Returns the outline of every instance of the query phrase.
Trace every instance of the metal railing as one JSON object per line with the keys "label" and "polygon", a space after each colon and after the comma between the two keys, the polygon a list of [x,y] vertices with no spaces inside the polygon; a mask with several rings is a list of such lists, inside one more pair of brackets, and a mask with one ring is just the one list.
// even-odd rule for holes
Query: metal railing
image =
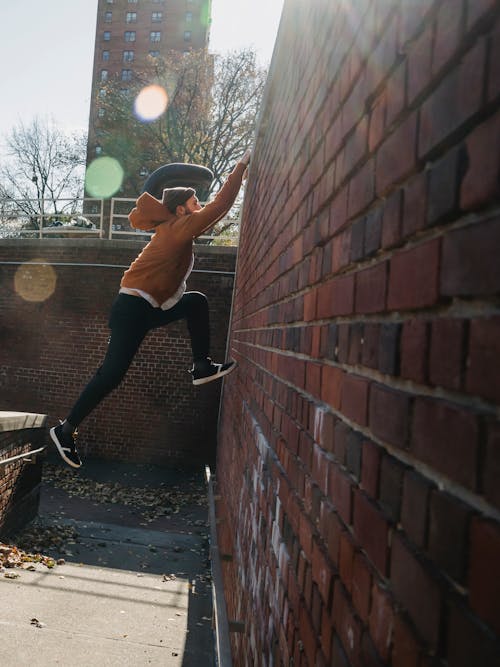
{"label": "metal railing", "polygon": [[[46,448],[44,445],[43,447],[20,454],[4,459],[0,459],[0,466],[13,462],[20,459],[26,459],[31,456],[38,454],[44,451]],[[26,462],[34,462],[28,459]]]}
{"label": "metal railing", "polygon": [[46,236],[96,236],[102,239],[104,220],[104,200],[96,198],[62,198],[57,200],[21,199],[6,198],[0,200],[0,237],[7,238],[11,237],[24,238],[42,238]]}
{"label": "metal railing", "polygon": [[[137,230],[131,227],[128,220],[128,214],[135,204],[135,198],[114,197],[109,200],[95,198],[61,199],[55,203],[49,200],[21,199],[0,199],[0,238],[86,237],[84,236],[113,239],[120,238],[134,239],[141,238],[147,239],[152,236],[152,232]],[[219,236],[205,235],[198,237],[199,242],[234,246],[238,244],[238,232]],[[236,224],[239,220],[230,220]]]}

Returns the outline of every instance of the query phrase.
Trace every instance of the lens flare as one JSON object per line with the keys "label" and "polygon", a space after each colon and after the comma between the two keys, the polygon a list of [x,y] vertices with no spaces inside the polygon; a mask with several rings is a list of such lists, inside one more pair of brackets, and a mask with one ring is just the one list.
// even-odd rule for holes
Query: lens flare
{"label": "lens flare", "polygon": [[124,175],[124,171],[120,164],[115,158],[109,157],[99,157],[92,161],[87,169],[85,179],[85,187],[88,193],[91,197],[102,198],[109,198],[118,191],[121,186]]}
{"label": "lens flare", "polygon": [[54,268],[49,264],[44,263],[44,259],[35,259],[19,266],[14,277],[14,287],[18,295],[26,301],[33,302],[41,302],[47,300],[53,293],[56,287],[57,277]]}
{"label": "lens flare", "polygon": [[134,103],[134,111],[137,118],[146,122],[155,120],[164,113],[168,103],[168,96],[166,91],[162,86],[156,85],[150,85],[142,89],[137,96]]}

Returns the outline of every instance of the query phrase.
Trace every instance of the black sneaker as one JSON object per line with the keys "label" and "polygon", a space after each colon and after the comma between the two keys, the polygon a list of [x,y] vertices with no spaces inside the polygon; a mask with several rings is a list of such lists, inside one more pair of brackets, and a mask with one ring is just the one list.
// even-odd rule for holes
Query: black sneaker
{"label": "black sneaker", "polygon": [[75,443],[77,433],[77,429],[70,435],[65,435],[63,432],[63,426],[61,424],[50,429],[50,436],[54,443],[62,459],[69,465],[74,468],[78,468],[82,465]]}
{"label": "black sneaker", "polygon": [[207,358],[206,360],[194,362],[193,368],[190,372],[193,378],[193,385],[202,385],[218,379],[228,374],[234,370],[237,365],[237,361],[232,361],[222,364],[213,363],[211,359]]}

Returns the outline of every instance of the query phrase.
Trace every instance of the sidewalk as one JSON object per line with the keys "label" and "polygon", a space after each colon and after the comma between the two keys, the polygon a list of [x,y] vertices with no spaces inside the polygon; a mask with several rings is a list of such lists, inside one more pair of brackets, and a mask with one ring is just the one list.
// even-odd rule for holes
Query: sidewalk
{"label": "sidewalk", "polygon": [[[42,553],[66,561],[50,570],[38,563],[35,571],[9,568],[8,573],[20,574],[18,578],[8,579],[0,572],[0,664],[12,667],[61,665],[74,667],[101,666],[106,667],[154,665],[193,667],[211,667],[214,663],[211,594],[207,545],[207,506],[202,504],[205,492],[202,471],[177,471],[145,466],[89,461],[77,472],[53,466],[50,459],[42,489],[40,516],[43,532],[28,528],[28,541],[40,543]],[[174,504],[164,508],[139,507],[141,488],[158,496],[173,491]],[[98,502],[98,497],[117,498],[120,502]],[[163,509],[178,511],[165,516]],[[81,497],[90,492],[94,497]]]}

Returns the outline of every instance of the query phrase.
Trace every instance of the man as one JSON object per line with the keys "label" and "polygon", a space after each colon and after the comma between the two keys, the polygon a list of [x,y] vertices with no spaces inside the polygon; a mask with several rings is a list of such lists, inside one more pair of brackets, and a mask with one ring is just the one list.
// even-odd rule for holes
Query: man
{"label": "man", "polygon": [[208,231],[229,211],[240,189],[243,177],[249,163],[251,153],[247,150],[214,199],[203,208],[199,203],[194,189],[180,187],[164,189],[161,201],[145,192],[136,200],[136,206],[129,215],[131,226],[143,230],[155,229],[152,238],[122,276],[119,293],[112,306],[109,321],[111,333],[104,361],[81,394],[65,421],[50,430],[50,435],[62,459],[71,467],[80,468],[81,462],[76,446],[77,427],[106,396],[119,385],[126,373],[143,339],[150,330],[181,319],[186,319],[191,341],[193,360],[192,372],[193,384],[199,385],[221,378],[234,370],[237,362],[231,361],[221,364],[213,363],[209,356],[209,313],[206,296],[198,292],[186,292],[186,281],[194,266],[193,240]]}

